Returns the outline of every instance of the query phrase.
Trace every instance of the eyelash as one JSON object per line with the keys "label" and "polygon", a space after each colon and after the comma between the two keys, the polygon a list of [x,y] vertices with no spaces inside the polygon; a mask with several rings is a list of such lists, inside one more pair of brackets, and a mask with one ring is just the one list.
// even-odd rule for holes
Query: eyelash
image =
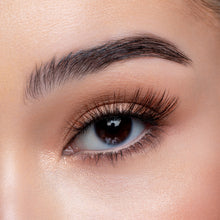
{"label": "eyelash", "polygon": [[125,116],[139,119],[143,122],[150,125],[150,129],[142,135],[142,137],[132,144],[127,147],[113,149],[112,151],[103,151],[95,152],[83,151],[79,151],[69,156],[75,155],[80,156],[81,160],[95,161],[96,164],[101,160],[107,159],[108,161],[115,162],[119,159],[124,159],[125,157],[134,153],[144,152],[145,149],[150,147],[153,148],[158,141],[160,136],[163,131],[162,127],[165,125],[165,118],[173,112],[176,108],[178,102],[178,98],[169,96],[166,90],[162,92],[157,92],[150,89],[143,95],[141,94],[143,93],[141,89],[137,89],[132,95],[123,94],[119,91],[118,93],[114,93],[113,96],[108,96],[102,97],[100,101],[93,101],[90,107],[88,106],[85,107],[83,113],[75,120],[71,120],[68,122],[67,133],[66,138],[71,133],[72,135],[70,139],[64,147],[63,151],[73,143],[77,136],[81,134],[93,123],[95,123],[101,119],[111,116]]}

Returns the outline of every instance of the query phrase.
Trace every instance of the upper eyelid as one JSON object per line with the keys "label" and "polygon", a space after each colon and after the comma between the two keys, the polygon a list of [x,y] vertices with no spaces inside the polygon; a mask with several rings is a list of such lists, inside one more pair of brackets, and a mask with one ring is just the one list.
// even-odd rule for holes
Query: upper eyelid
{"label": "upper eyelid", "polygon": [[[93,110],[98,108],[104,105],[104,104],[108,105],[117,104],[132,104],[141,105],[142,107],[143,102],[147,102],[149,103],[147,99],[158,99],[158,97],[160,97],[160,101],[169,97],[169,92],[166,90],[161,90],[157,91],[152,88],[148,88],[147,90],[140,88],[136,87],[138,88],[134,89],[132,93],[130,94],[124,90],[120,89],[116,91],[111,94],[103,95],[96,97],[92,98],[84,107],[80,108],[80,111],[76,114],[74,114],[75,117],[79,119],[80,118],[86,113]],[[178,101],[178,97],[173,97],[173,99],[176,99],[176,103]],[[154,111],[153,108],[152,111]],[[77,121],[77,120],[78,119],[74,120]]]}

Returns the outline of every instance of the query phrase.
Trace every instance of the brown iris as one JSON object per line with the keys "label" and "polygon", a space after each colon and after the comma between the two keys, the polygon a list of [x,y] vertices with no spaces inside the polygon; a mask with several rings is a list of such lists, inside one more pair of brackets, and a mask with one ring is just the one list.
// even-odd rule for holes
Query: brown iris
{"label": "brown iris", "polygon": [[132,119],[128,117],[122,117],[112,116],[99,121],[94,124],[95,131],[97,136],[105,143],[111,145],[116,145],[122,142],[127,139],[131,132],[132,124]]}

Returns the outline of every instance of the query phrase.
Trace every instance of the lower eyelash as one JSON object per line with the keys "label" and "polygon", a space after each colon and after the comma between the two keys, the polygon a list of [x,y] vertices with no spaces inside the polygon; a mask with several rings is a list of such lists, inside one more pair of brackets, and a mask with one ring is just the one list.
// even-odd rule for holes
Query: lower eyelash
{"label": "lower eyelash", "polygon": [[95,162],[96,166],[101,160],[102,162],[106,161],[110,162],[114,165],[119,159],[121,160],[125,159],[129,156],[133,156],[133,154],[144,153],[149,150],[153,149],[157,144],[159,144],[160,139],[159,137],[163,131],[162,129],[157,126],[156,126],[152,129],[151,127],[151,131],[149,134],[149,131],[144,133],[140,139],[127,147],[120,148],[118,147],[120,149],[114,148],[116,149],[111,151],[95,152],[84,151],[74,154],[75,156],[80,157],[81,160],[91,162]]}
{"label": "lower eyelash", "polygon": [[[132,144],[127,147],[122,148],[118,147],[114,148],[110,151],[74,151],[74,153],[67,156],[75,156],[80,158],[84,161],[93,161],[97,163],[101,160],[107,160],[115,163],[119,159],[123,159],[134,153],[144,152],[148,149],[154,148],[159,141],[162,132],[165,131],[161,128],[166,125],[164,119],[174,111],[177,105],[178,98],[169,96],[166,91],[162,92],[156,92],[152,90],[149,90],[143,95],[140,88],[131,95],[116,93],[110,96],[101,97],[98,103],[96,99],[89,105],[85,106],[82,110],[83,113],[75,120],[71,120],[67,129],[67,136],[71,135],[72,136],[67,143],[65,149],[73,143],[77,136],[83,132],[92,124],[105,117],[116,115],[137,118],[151,126],[144,132],[142,137]],[[64,156],[68,155],[63,154]]]}

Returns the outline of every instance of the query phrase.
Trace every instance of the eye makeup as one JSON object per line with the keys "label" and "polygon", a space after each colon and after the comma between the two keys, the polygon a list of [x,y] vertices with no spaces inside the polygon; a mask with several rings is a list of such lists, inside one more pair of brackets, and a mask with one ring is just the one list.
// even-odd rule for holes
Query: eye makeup
{"label": "eye makeup", "polygon": [[[82,108],[80,114],[70,119],[67,123],[65,139],[67,140],[65,146],[62,151],[62,156],[68,157],[72,157],[86,161],[91,161],[97,163],[101,161],[109,161],[114,163],[120,159],[125,159],[128,155],[132,156],[134,154],[144,152],[148,149],[156,147],[165,128],[168,123],[167,117],[177,108],[178,98],[170,95],[166,90],[162,91],[158,91],[151,89],[145,91],[140,88],[138,88],[132,92],[127,92],[124,90],[120,90],[116,91],[111,94],[96,97]],[[109,122],[113,123],[111,126],[115,125],[122,120],[127,123],[133,120],[139,120],[144,126],[143,132],[131,141],[125,144],[121,143],[122,144],[112,145],[107,149],[99,150],[90,148],[94,143],[89,140],[89,144],[86,149],[82,147],[80,140],[82,140],[82,136],[86,134],[91,126],[96,127],[104,122],[108,125]],[[126,126],[122,126],[120,131],[115,127],[108,130],[117,136],[116,131],[124,135]],[[104,130],[108,129],[108,127],[104,126]],[[110,134],[106,132],[102,134]],[[109,137],[113,137],[111,133]]]}

